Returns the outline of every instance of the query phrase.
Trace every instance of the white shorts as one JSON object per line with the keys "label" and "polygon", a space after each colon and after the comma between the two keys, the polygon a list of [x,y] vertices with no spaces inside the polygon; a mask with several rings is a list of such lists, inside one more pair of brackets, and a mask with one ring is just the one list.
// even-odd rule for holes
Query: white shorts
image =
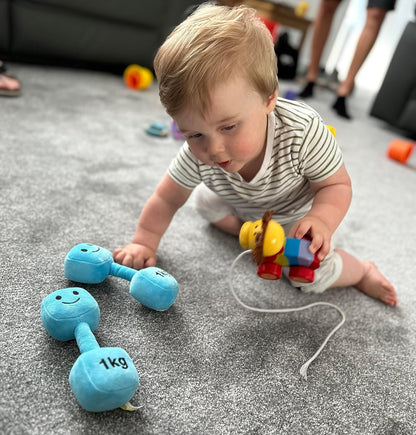
{"label": "white shorts", "polygon": [[230,214],[236,215],[236,210],[232,207],[215,193],[207,187],[204,183],[200,183],[194,190],[193,194],[194,194],[196,204],[196,208],[200,215],[211,223],[217,222],[221,220]]}

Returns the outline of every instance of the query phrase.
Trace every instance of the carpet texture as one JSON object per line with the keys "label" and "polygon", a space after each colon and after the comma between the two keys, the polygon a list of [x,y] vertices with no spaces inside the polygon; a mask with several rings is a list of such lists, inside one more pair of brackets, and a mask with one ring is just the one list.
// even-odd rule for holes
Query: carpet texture
{"label": "carpet texture", "polygon": [[[64,277],[63,264],[66,253],[77,243],[90,242],[112,250],[131,240],[139,212],[182,143],[173,139],[147,136],[145,129],[152,121],[170,122],[158,100],[156,87],[137,93],[126,88],[120,77],[102,73],[14,64],[8,66],[23,82],[23,96],[19,99],[0,99],[1,315],[1,379],[0,434],[416,434],[416,392],[416,293],[414,289],[416,225],[416,167],[397,164],[386,157],[387,146],[398,134],[367,115],[370,101],[356,93],[349,103],[355,118],[352,122],[338,119],[329,108],[334,96],[323,89],[310,102],[336,130],[353,183],[354,199],[339,233],[338,245],[361,258],[372,259],[397,287],[400,304],[393,309],[350,288],[331,290],[319,295],[307,295],[291,288],[283,281],[272,283],[256,278],[254,265],[247,258],[237,265],[234,278],[236,290],[246,303],[263,308],[297,307],[319,301],[334,303],[346,313],[346,322],[310,367],[307,382],[298,374],[302,364],[311,357],[340,318],[336,310],[326,306],[289,314],[259,314],[243,309],[231,295],[227,282],[232,261],[241,251],[237,240],[210,227],[194,210],[192,198],[176,215],[160,246],[158,265],[176,277],[180,288],[177,301],[167,312],[154,312],[142,306],[129,295],[129,282],[113,277],[97,285],[81,285],[95,297],[101,310],[101,322],[95,333],[99,345],[124,347],[136,364],[141,383],[130,403],[141,407],[133,413],[119,409],[102,413],[88,413],[79,406],[69,387],[68,375],[80,352],[75,341],[59,342],[47,335],[39,317],[42,299],[54,290],[76,285]],[[296,84],[281,82],[281,95]]]}

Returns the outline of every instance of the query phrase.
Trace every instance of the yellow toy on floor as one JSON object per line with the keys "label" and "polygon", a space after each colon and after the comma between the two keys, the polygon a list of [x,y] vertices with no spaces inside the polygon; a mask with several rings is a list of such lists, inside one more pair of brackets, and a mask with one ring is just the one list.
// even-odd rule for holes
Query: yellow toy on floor
{"label": "yellow toy on floor", "polygon": [[130,64],[125,70],[123,74],[123,78],[127,86],[132,89],[142,90],[145,89],[151,85],[153,81],[153,74],[150,69],[140,66],[136,64]]}

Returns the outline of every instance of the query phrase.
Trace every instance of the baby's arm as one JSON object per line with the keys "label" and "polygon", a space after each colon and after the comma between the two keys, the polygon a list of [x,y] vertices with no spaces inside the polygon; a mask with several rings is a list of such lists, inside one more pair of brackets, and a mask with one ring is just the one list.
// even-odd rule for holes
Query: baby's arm
{"label": "baby's arm", "polygon": [[323,260],[330,250],[330,244],[332,235],[341,222],[348,210],[352,196],[351,181],[344,164],[335,173],[328,178],[320,182],[310,183],[312,189],[314,193],[314,200],[310,211],[290,229],[288,237],[302,238],[307,234],[312,240],[309,250],[313,253],[317,252],[319,260]]}
{"label": "baby's arm", "polygon": [[184,204],[191,194],[191,190],[184,188],[177,183],[167,174],[165,174],[155,191],[146,203],[141,213],[132,242],[124,247],[114,250],[113,255],[115,261],[126,266],[138,269],[145,267],[154,266],[156,263],[156,252],[162,237],[169,225],[176,211]]}

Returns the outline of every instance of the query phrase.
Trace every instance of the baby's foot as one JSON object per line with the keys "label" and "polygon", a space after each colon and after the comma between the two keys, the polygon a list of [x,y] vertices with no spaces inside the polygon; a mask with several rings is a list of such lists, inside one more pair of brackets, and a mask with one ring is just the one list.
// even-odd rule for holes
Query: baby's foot
{"label": "baby's foot", "polygon": [[380,272],[375,264],[369,261],[362,261],[363,265],[366,269],[365,275],[355,287],[369,296],[379,300],[389,305],[393,306],[397,305],[398,301],[396,292],[393,286]]}

